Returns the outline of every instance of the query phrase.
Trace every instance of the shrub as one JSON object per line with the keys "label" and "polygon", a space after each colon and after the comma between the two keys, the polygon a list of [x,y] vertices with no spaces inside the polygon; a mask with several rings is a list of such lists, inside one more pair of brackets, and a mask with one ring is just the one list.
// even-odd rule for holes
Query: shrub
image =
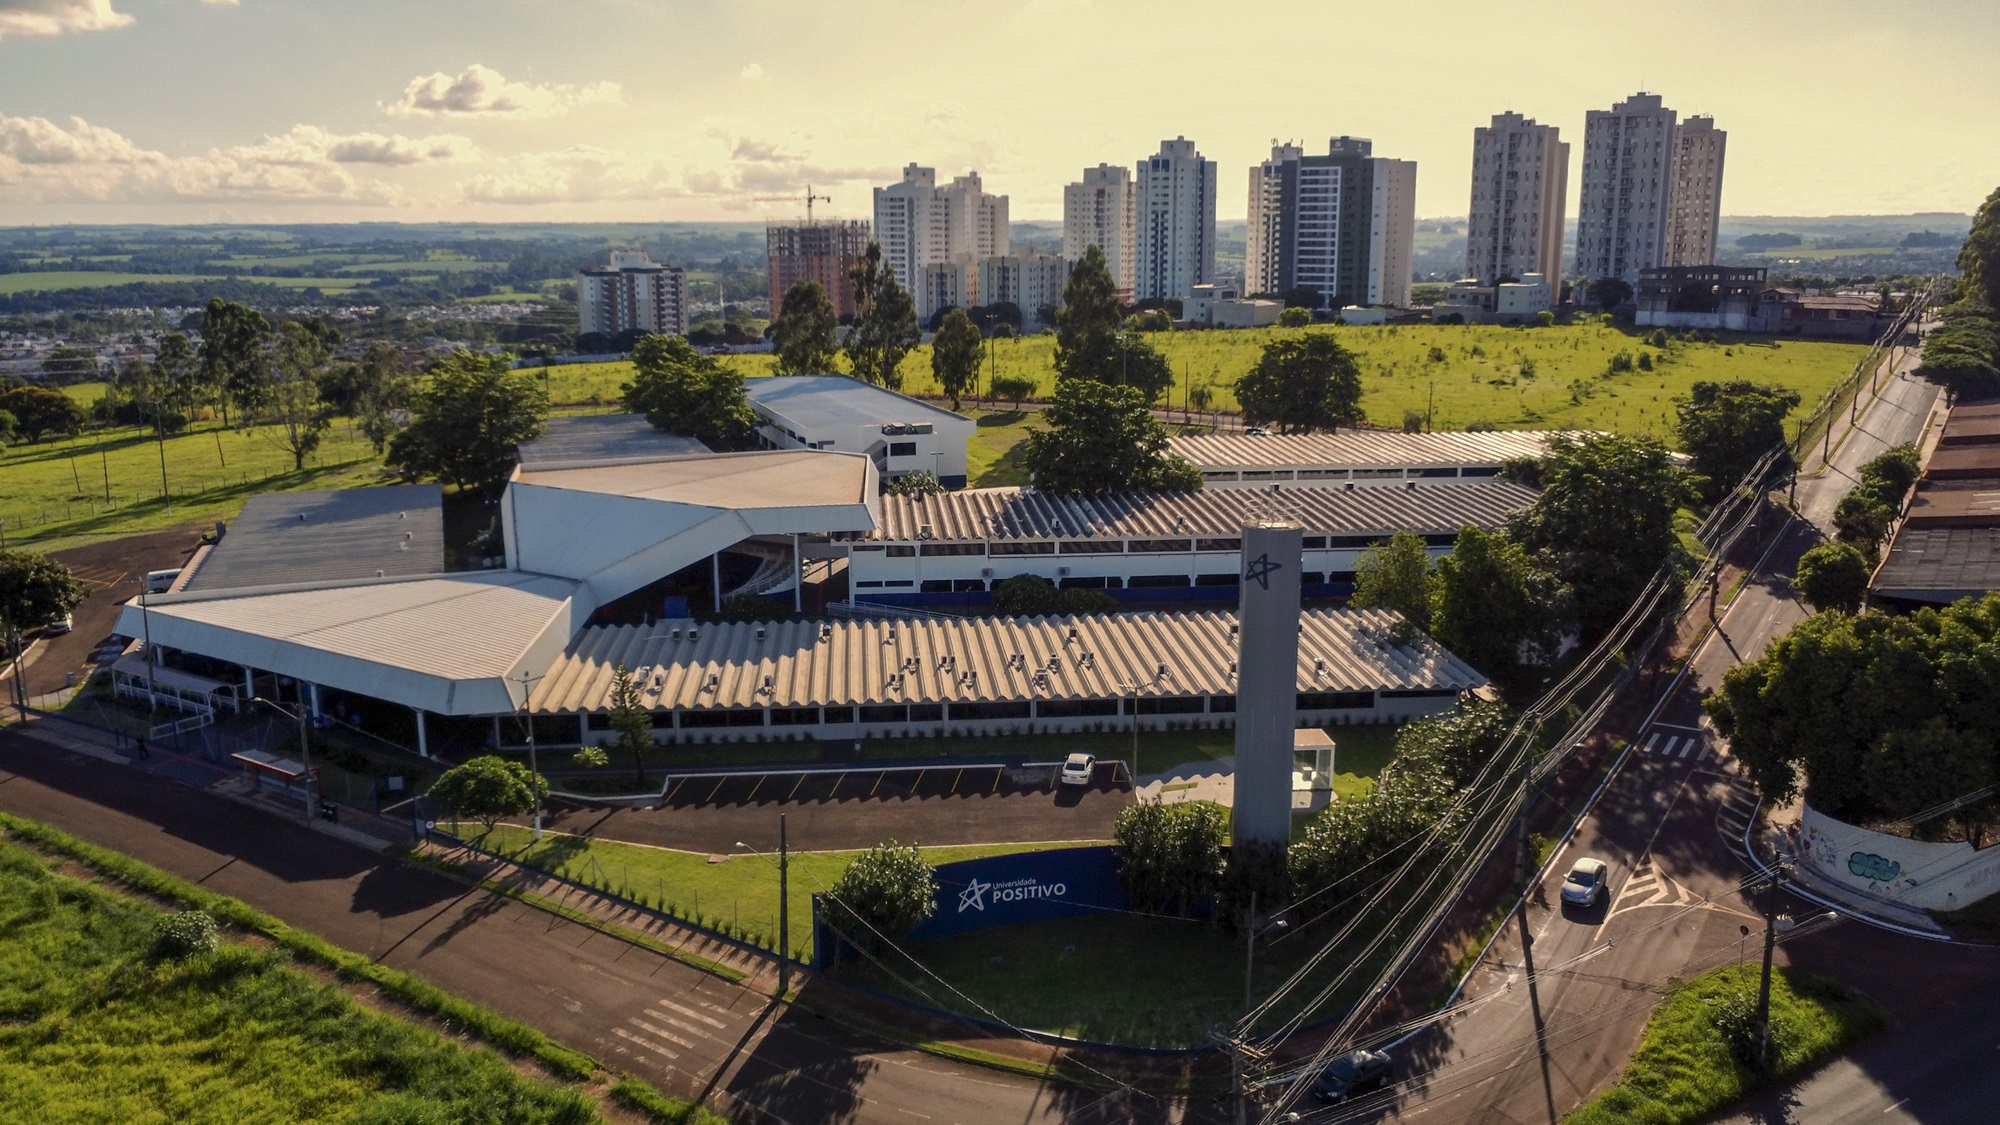
{"label": "shrub", "polygon": [[204,910],[190,909],[161,916],[154,925],[153,953],[156,959],[178,961],[203,953],[212,952],[220,946],[216,919]]}

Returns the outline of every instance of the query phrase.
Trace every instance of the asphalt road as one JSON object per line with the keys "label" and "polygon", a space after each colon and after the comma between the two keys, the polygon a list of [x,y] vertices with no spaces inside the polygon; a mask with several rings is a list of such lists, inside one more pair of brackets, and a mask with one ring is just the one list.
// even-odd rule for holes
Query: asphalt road
{"label": "asphalt road", "polygon": [[[1311,1110],[1307,1120],[1553,1123],[1615,1079],[1631,1056],[1651,1010],[1671,982],[1758,953],[1762,916],[1744,892],[1750,869],[1742,857],[1743,833],[1756,808],[1756,792],[1736,774],[1725,742],[1705,725],[1698,700],[1731,666],[1755,657],[1806,616],[1788,586],[1798,556],[1818,542],[1863,462],[1895,444],[1917,441],[1939,390],[1906,376],[1913,357],[1902,357],[1902,368],[1862,410],[1859,424],[1839,442],[1825,471],[1810,460],[1796,492],[1803,519],[1789,520],[1770,547],[1764,563],[1721,611],[1717,629],[1696,649],[1684,679],[1669,689],[1651,722],[1634,739],[1632,753],[1519,914],[1502,930],[1468,984],[1464,1012],[1397,1049],[1400,1084],[1351,1108]],[[1883,986],[1920,991],[1935,979],[1906,973],[1911,963],[1959,974],[1954,980],[1993,980],[1991,958],[1870,931],[1856,940],[1892,949],[1868,962],[1897,965],[1903,975],[1873,975]],[[1608,862],[1607,895],[1587,911],[1560,905],[1556,890],[1569,863],[1586,855]],[[1834,970],[1867,988],[1871,973],[1835,958]],[[1856,927],[1846,926],[1814,940],[1838,948]],[[1989,1065],[1995,1036],[1986,1035],[1982,1065]],[[1991,1107],[1971,1097],[1950,1104]]]}
{"label": "asphalt road", "polygon": [[415,867],[199,790],[0,730],[0,806],[154,864],[544,1030],[554,1038],[678,1094],[702,1098],[737,1123],[954,1121],[963,1125],[1023,1125],[1041,1122],[1134,1123],[1209,1120],[1147,1097],[1130,1100],[963,1066],[883,1043],[647,950]]}

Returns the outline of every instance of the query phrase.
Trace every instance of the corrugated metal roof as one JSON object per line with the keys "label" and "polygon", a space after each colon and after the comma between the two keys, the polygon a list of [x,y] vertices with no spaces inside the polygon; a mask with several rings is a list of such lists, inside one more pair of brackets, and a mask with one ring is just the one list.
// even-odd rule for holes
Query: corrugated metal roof
{"label": "corrugated metal roof", "polygon": [[1906,526],[1899,531],[1870,587],[1875,594],[1910,600],[1945,603],[1964,596],[2000,589],[2000,527],[1918,527]]}
{"label": "corrugated metal roof", "polygon": [[2000,527],[2000,481],[1995,481],[1992,488],[1966,487],[1928,487],[1920,489],[1905,515],[1905,527]]}
{"label": "corrugated metal roof", "polygon": [[2000,478],[2000,444],[1935,447],[1923,470],[1924,479],[1931,481]]}
{"label": "corrugated metal roof", "polygon": [[[1120,683],[1138,683],[1139,695],[1160,697],[1235,693],[1233,613],[1136,613],[1073,617],[805,621],[767,624],[678,622],[585,628],[534,690],[530,706],[543,713],[598,712],[607,709],[615,666],[622,663],[641,681],[649,708],[745,708],[889,703],[1104,698],[1121,696]],[[1384,610],[1308,610],[1302,617],[1298,684],[1301,691],[1472,689],[1486,683],[1482,675],[1427,636],[1400,647],[1386,639],[1397,618]]]}
{"label": "corrugated metal roof", "polygon": [[545,463],[637,458],[711,453],[710,449],[695,438],[663,432],[653,427],[642,414],[556,417],[548,419],[543,436],[519,447],[519,460],[524,465]]}
{"label": "corrugated metal roof", "polygon": [[785,450],[690,456],[628,464],[546,469],[521,466],[513,479],[519,483],[544,487],[648,499],[731,510],[854,503],[867,501],[868,460],[858,454],[810,450]]}
{"label": "corrugated metal roof", "polygon": [[435,483],[325,491],[266,493],[251,497],[215,548],[205,556],[180,588],[204,592],[281,584],[434,574],[444,571],[444,535],[441,487]]}
{"label": "corrugated metal roof", "polygon": [[962,415],[848,376],[834,375],[805,375],[746,379],[746,395],[752,406],[761,406],[798,424],[851,425],[917,420],[932,422],[940,420],[971,421]]}
{"label": "corrugated metal roof", "polygon": [[[1191,493],[1115,493],[1092,496],[1061,496],[1020,488],[992,488],[910,497],[884,495],[881,524],[871,538],[914,542],[927,524],[930,539],[944,541],[1035,538],[1107,538],[1188,535],[1235,536],[1251,511],[1273,503],[1270,489],[1208,489]],[[1349,534],[1396,531],[1449,532],[1469,525],[1489,529],[1501,525],[1510,513],[1533,503],[1537,493],[1514,483],[1491,482],[1448,487],[1398,488],[1287,487],[1276,492],[1275,502],[1294,511],[1308,532]]]}
{"label": "corrugated metal roof", "polygon": [[1204,469],[1310,467],[1436,467],[1469,464],[1494,465],[1515,458],[1539,458],[1546,453],[1549,441],[1560,434],[1552,431],[1507,431],[1410,433],[1374,430],[1345,430],[1340,432],[1256,437],[1240,435],[1195,435],[1170,438],[1170,451]]}

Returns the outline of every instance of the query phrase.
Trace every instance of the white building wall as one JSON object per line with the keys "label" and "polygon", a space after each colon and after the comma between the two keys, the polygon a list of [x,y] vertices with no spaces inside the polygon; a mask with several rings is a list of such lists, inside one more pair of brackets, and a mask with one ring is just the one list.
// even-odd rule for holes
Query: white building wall
{"label": "white building wall", "polygon": [[1162,142],[1159,153],[1138,163],[1136,179],[1137,213],[1135,299],[1185,298],[1195,285],[1214,280],[1217,170],[1213,162],[1201,157],[1194,142],[1182,138]]}
{"label": "white building wall", "polygon": [[[766,404],[752,403],[752,410],[757,416],[757,433],[763,444],[773,449],[812,448],[867,454],[875,463],[882,479],[932,470],[947,487],[963,487],[968,474],[968,444],[977,427],[970,419],[952,419],[939,412],[914,412],[909,420],[889,420],[849,424],[831,424],[782,415]],[[905,432],[885,433],[885,426],[900,425]]]}
{"label": "white building wall", "polygon": [[911,163],[905,167],[902,182],[873,190],[875,236],[882,246],[884,261],[896,271],[899,281],[908,287],[914,283],[931,249],[936,170]]}
{"label": "white building wall", "polygon": [[1112,273],[1114,286],[1129,299],[1134,286],[1135,236],[1135,190],[1131,168],[1102,164],[1084,171],[1080,181],[1066,185],[1064,195],[1064,240],[1062,257],[1072,263],[1079,261],[1090,244],[1099,246]]}
{"label": "white building wall", "polygon": [[[1231,586],[1243,567],[1240,548],[1200,550],[1202,543],[1234,543],[1230,540],[1183,539],[1189,548],[1170,552],[1138,550],[1104,553],[988,553],[1023,548],[1024,544],[861,543],[853,545],[849,559],[849,584],[852,595],[863,599],[990,588],[990,584],[1021,575],[1036,575],[1055,583],[1104,587],[1106,578],[1119,580],[1111,588],[1123,588],[1134,578],[1182,578],[1186,587]],[[1333,576],[1326,581],[1349,581],[1356,564],[1367,548],[1362,544],[1330,548],[1322,546],[1305,550],[1305,572]],[[1433,558],[1449,554],[1449,542],[1430,546]],[[1121,545],[1119,540],[1092,541],[1087,546]],[[970,553],[932,554],[941,550]]]}
{"label": "white building wall", "polygon": [[1367,303],[1402,308],[1408,306],[1413,272],[1416,162],[1384,158],[1371,158],[1373,186],[1371,209]]}

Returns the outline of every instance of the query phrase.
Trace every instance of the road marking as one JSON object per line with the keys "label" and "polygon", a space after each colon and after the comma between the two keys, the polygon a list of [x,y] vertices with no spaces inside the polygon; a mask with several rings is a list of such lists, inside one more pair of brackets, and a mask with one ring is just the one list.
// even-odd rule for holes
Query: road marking
{"label": "road marking", "polygon": [[1656,722],[1653,726],[1679,730],[1694,731],[1699,731],[1703,728],[1696,726],[1692,726],[1662,722]]}
{"label": "road marking", "polygon": [[623,1028],[613,1028],[613,1034],[671,1060],[679,1057],[677,1053],[662,1047],[642,1037],[629,1032]]}
{"label": "road marking", "polygon": [[1655,729],[1650,736],[1645,744],[1643,752],[1650,753],[1654,750],[1658,742],[1660,735],[1659,731]]}
{"label": "road marking", "polygon": [[708,1034],[700,1028],[675,1018],[663,1012],[649,1008],[645,1010],[645,1014],[695,1036],[704,1037]]}
{"label": "road marking", "polygon": [[726,1030],[727,1024],[667,999],[663,998],[658,1003],[677,1012],[707,1024],[712,1027],[719,1030]]}
{"label": "road marking", "polygon": [[1682,759],[1688,758],[1690,754],[1697,746],[1698,740],[1690,737],[1680,751],[1678,757]]}
{"label": "road marking", "polygon": [[1906,1097],[1895,1102],[1883,1109],[1883,1115],[1896,1111],[1910,1100]]}
{"label": "road marking", "polygon": [[1669,736],[1667,740],[1663,745],[1661,749],[1661,753],[1663,757],[1672,757],[1674,749],[1678,744],[1680,740],[1678,736]]}
{"label": "road marking", "polygon": [[922,1119],[927,1120],[931,1120],[931,1116],[899,1107],[895,1107],[897,1112]]}
{"label": "road marking", "polygon": [[681,1047],[692,1050],[696,1047],[695,1043],[681,1038],[673,1033],[649,1023],[636,1017],[630,1017],[627,1022],[653,1035],[658,1036]]}

